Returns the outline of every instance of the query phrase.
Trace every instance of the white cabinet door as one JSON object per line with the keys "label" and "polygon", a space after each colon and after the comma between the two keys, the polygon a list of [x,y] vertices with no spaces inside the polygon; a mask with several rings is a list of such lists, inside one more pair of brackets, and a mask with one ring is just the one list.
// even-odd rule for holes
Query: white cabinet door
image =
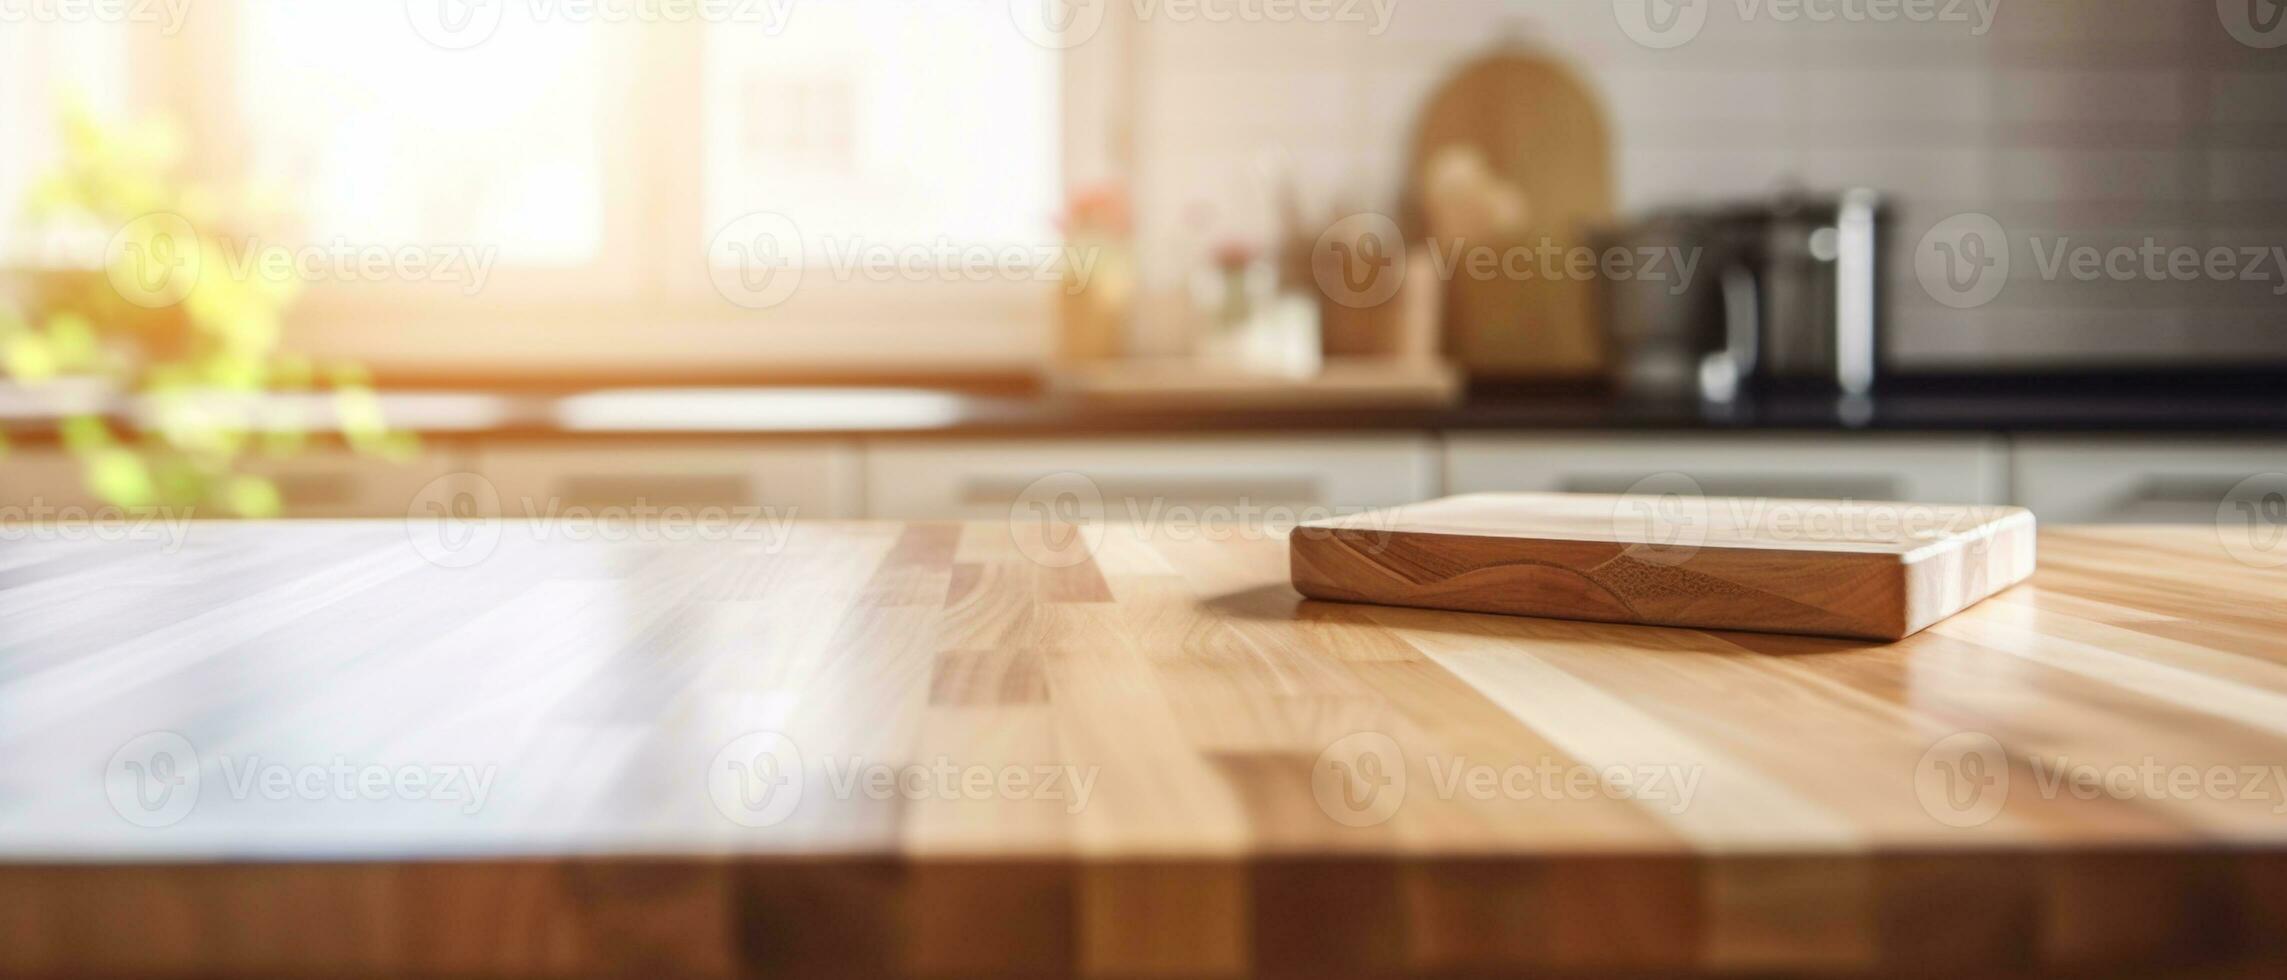
{"label": "white cabinet door", "polygon": [[2019,439],[2015,453],[2016,480],[2021,504],[2034,510],[2042,521],[2064,523],[2205,523],[2233,512],[2235,493],[2252,479],[2271,473],[2271,490],[2287,484],[2287,440],[2216,441],[2175,438],[2040,437]]}
{"label": "white cabinet door", "polygon": [[2007,451],[1998,437],[1899,437],[1872,434],[1843,437],[1724,433],[1720,434],[1519,436],[1497,435],[1455,435],[1448,438],[1446,480],[1448,493],[1548,491],[1620,494],[1653,477],[1664,490],[1680,485],[1673,475],[1686,476],[1707,495],[1980,504],[2004,504],[2007,496]]}
{"label": "white cabinet door", "polygon": [[[313,449],[283,459],[252,458],[239,463],[241,471],[269,479],[279,491],[284,507],[282,516],[294,518],[403,518],[427,484],[461,467],[460,457],[432,446],[412,460],[387,460],[330,449]],[[59,449],[17,450],[0,459],[0,507],[30,513],[33,507],[44,504],[51,511],[60,507],[97,508],[103,504],[83,485],[79,461]],[[228,518],[232,515],[216,508],[197,508],[198,517]],[[0,521],[13,513],[0,510]]]}
{"label": "white cabinet door", "polygon": [[78,460],[60,449],[15,445],[0,456],[0,522],[40,522],[58,519],[57,511],[65,509],[85,510],[101,506],[101,501],[86,489]]}
{"label": "white cabinet door", "polygon": [[806,519],[847,518],[857,514],[860,461],[854,445],[833,442],[733,443],[715,442],[687,445],[653,442],[551,441],[486,445],[478,452],[475,470],[499,496],[504,517],[544,517],[578,507],[593,515],[607,508],[765,508]]}
{"label": "white cabinet door", "polygon": [[1304,519],[1419,501],[1439,494],[1436,442],[1426,435],[1359,437],[1120,438],[1116,439],[881,441],[867,446],[868,516],[883,519],[1003,519],[1036,488],[1083,486],[1101,497],[1105,519],[1145,521],[1217,508],[1211,519]]}
{"label": "white cabinet door", "polygon": [[340,451],[317,451],[278,460],[258,460],[246,464],[246,471],[271,479],[283,502],[283,516],[294,518],[405,518],[432,483],[465,466],[465,455],[431,444],[411,460],[388,460]]}

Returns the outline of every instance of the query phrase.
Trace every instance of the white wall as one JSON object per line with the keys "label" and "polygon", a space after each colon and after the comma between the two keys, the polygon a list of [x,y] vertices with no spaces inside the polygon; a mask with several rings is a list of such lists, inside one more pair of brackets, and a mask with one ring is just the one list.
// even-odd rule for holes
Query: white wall
{"label": "white wall", "polygon": [[[1864,183],[1902,195],[1894,255],[1905,255],[1938,220],[1964,210],[1991,213],[2015,241],[2012,284],[1989,306],[1960,312],[1932,302],[1910,274],[1896,280],[1892,353],[1901,368],[2024,363],[2060,358],[2144,363],[2155,353],[2227,361],[2254,352],[2287,358],[2287,302],[2270,283],[2039,282],[2028,238],[2070,234],[2076,243],[2287,244],[2287,48],[2260,51],[2232,40],[2209,0],[2000,0],[1983,37],[1967,23],[1780,22],[1770,0],[1700,0],[1708,19],[1693,41],[1662,51],[1636,43],[1620,27],[1610,0],[1395,0],[1388,30],[1374,35],[1371,23],[1203,23],[1155,7],[1134,31],[1135,184],[1145,250],[1162,285],[1186,269],[1207,233],[1266,234],[1272,218],[1254,169],[1267,154],[1288,155],[1314,197],[1372,209],[1395,207],[1415,110],[1442,77],[1513,36],[1568,57],[1605,96],[1614,125],[1619,192],[1623,209],[1766,192],[1791,178],[1815,189]],[[1864,0],[1810,0],[1818,9],[1864,9]]]}

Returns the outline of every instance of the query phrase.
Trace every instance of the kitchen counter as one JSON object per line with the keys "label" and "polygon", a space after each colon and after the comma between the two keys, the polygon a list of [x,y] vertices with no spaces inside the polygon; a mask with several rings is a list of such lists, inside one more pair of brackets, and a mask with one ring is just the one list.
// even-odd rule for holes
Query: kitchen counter
{"label": "kitchen counter", "polygon": [[2047,530],[2035,579],[1895,645],[1305,603],[1288,588],[1283,537],[1256,527],[1112,526],[1083,557],[1029,523],[737,525],[412,524],[408,522],[52,528],[0,550],[0,973],[814,973],[822,975],[1392,975],[1462,971],[2074,971],[2276,976],[2287,950],[2287,574],[2235,562],[2210,529]]}
{"label": "kitchen counter", "polygon": [[[2154,378],[1982,376],[1931,376],[1894,381],[1875,397],[1855,400],[1808,394],[1772,393],[1719,406],[1690,399],[1630,396],[1584,387],[1479,387],[1454,405],[1438,407],[1337,403],[1307,408],[1252,404],[1174,406],[1044,391],[939,387],[700,387],[393,390],[383,396],[384,414],[397,427],[437,437],[764,436],[777,438],[875,436],[997,436],[1246,432],[1501,431],[2127,432],[2218,434],[2287,434],[2287,379],[2265,373]],[[0,429],[32,442],[44,439],[67,410],[95,408],[130,422],[139,416],[136,407],[79,390],[56,392],[0,386]],[[315,395],[261,399],[258,413],[226,398],[255,421],[323,431],[335,425],[331,401]]]}

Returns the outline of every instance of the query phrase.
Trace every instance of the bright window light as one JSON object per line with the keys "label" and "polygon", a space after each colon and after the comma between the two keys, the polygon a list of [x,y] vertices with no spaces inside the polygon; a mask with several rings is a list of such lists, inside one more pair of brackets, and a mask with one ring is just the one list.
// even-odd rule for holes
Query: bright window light
{"label": "bright window light", "polygon": [[824,262],[828,238],[867,246],[1039,244],[1053,239],[1058,180],[1056,56],[1011,29],[1005,10],[994,4],[860,0],[800,6],[778,34],[759,24],[725,23],[710,26],[705,59],[705,221],[701,241],[747,213],[776,211],[801,228],[810,262]]}
{"label": "bright window light", "polygon": [[503,4],[503,22],[481,51],[446,51],[410,31],[400,3],[250,3],[241,8],[237,95],[248,131],[251,168],[268,185],[289,189],[313,240],[343,239],[360,244],[453,244],[496,247],[502,262],[522,266],[574,266],[592,262],[601,247],[603,184],[598,146],[598,23],[562,17],[535,21],[533,4]]}

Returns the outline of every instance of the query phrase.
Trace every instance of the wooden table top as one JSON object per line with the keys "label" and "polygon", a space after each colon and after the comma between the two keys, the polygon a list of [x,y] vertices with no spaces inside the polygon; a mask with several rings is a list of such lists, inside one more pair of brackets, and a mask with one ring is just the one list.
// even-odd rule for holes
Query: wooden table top
{"label": "wooden table top", "polygon": [[2061,969],[2281,963],[2287,948],[2287,572],[2236,561],[2211,528],[2044,531],[2035,578],[1899,644],[1647,628],[1304,602],[1288,586],[1284,536],[1248,527],[1112,527],[1074,562],[1019,524],[487,525],[443,552],[421,527],[377,521],[49,530],[0,545],[0,971],[568,972],[649,968],[716,974],[783,968],[864,974],[1377,975],[1483,969]]}

